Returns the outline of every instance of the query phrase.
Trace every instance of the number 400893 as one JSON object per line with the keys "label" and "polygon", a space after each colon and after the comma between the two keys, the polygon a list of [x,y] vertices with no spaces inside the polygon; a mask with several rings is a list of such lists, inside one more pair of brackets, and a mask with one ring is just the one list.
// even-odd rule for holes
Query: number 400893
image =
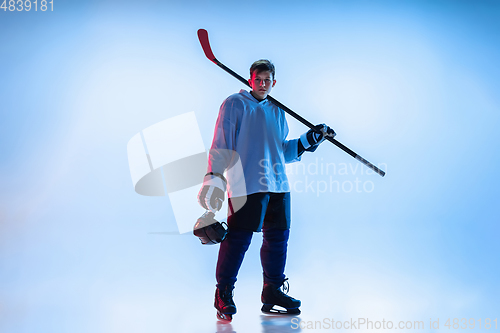
{"label": "number 400893", "polygon": [[46,11],[48,10],[53,11],[53,0],[49,1],[43,0],[38,0],[32,1],[28,0],[22,1],[24,0],[4,0],[1,5],[0,8],[6,11],[32,11],[30,10],[39,11]]}

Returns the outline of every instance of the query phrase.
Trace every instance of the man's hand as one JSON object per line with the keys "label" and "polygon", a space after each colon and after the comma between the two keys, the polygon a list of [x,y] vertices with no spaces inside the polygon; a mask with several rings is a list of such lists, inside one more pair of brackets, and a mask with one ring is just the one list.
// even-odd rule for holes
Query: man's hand
{"label": "man's hand", "polygon": [[316,150],[320,143],[324,141],[326,137],[335,138],[336,134],[333,129],[332,129],[325,124],[320,124],[315,126],[307,132],[301,135],[300,141],[306,151],[314,152]]}
{"label": "man's hand", "polygon": [[226,189],[226,180],[222,174],[214,173],[211,172],[205,175],[202,187],[199,192],[198,197],[198,201],[201,206],[205,209],[215,213],[221,208],[225,197],[224,193]]}

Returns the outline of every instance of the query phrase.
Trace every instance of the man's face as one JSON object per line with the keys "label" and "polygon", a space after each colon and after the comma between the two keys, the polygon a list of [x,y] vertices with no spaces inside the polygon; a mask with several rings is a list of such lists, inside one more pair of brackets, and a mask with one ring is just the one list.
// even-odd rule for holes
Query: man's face
{"label": "man's face", "polygon": [[275,84],[277,80],[274,80],[270,71],[262,71],[260,72],[254,71],[251,77],[248,81],[252,89],[252,95],[260,100],[265,99],[270,92],[272,88]]}

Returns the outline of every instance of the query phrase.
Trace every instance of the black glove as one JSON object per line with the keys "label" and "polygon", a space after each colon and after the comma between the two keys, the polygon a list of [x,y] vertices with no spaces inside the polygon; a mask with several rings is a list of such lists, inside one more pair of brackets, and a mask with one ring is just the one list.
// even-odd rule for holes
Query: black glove
{"label": "black glove", "polygon": [[302,145],[306,151],[314,152],[316,150],[320,143],[324,141],[326,137],[335,138],[336,134],[333,129],[332,129],[325,124],[320,124],[315,126],[307,132],[301,135],[300,140]]}

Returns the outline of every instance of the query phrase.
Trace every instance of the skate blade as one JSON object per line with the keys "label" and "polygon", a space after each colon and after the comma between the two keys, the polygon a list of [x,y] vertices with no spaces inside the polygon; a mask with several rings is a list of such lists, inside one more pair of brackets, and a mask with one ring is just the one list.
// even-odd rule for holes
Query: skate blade
{"label": "skate blade", "polygon": [[267,314],[276,315],[299,315],[301,312],[299,308],[275,308],[273,304],[264,304],[261,309],[262,312]]}
{"label": "skate blade", "polygon": [[217,312],[217,318],[222,321],[224,322],[228,322],[228,323],[232,321],[232,314],[224,314],[218,311]]}

